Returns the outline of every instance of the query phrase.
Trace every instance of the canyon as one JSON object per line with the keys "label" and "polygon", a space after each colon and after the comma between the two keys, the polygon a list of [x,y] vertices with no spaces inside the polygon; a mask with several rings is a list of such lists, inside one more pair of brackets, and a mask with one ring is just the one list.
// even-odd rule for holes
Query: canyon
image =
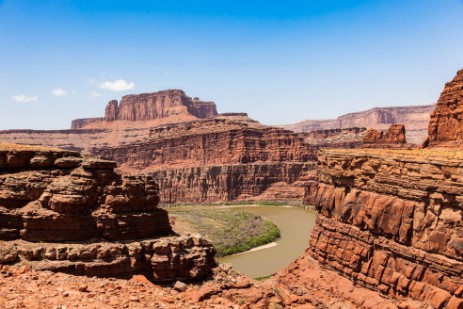
{"label": "canyon", "polygon": [[403,126],[395,125],[383,133],[372,129],[365,134],[370,148],[354,149],[323,149],[318,152],[318,183],[308,191],[305,200],[315,205],[318,212],[317,223],[311,234],[310,245],[304,256],[290,266],[288,273],[282,280],[299,282],[292,272],[313,259],[360,285],[398,299],[412,298],[426,303],[433,308],[463,308],[463,209],[461,199],[463,192],[461,168],[463,157],[461,150],[449,147],[460,142],[458,114],[463,105],[463,71],[459,71],[453,80],[446,84],[429,122],[429,143],[433,148],[404,150],[384,149],[385,145],[396,145],[405,142]]}
{"label": "canyon", "polygon": [[337,119],[321,120],[305,120],[294,124],[284,125],[281,127],[298,132],[307,132],[323,130],[343,129],[352,128],[363,128],[379,130],[387,130],[391,124],[401,124],[405,125],[408,143],[421,144],[427,136],[428,132],[428,125],[431,113],[434,109],[436,105],[432,104],[433,105],[411,106],[389,107],[378,107],[359,112],[351,113],[339,116]]}
{"label": "canyon", "polygon": [[[99,283],[109,286],[116,282],[125,298],[114,306],[142,307],[143,303],[127,291],[135,286],[143,286],[143,296],[171,308],[181,304],[208,308],[228,306],[248,308],[289,307],[324,308],[344,306],[371,308],[463,308],[463,221],[461,164],[463,155],[458,147],[461,140],[459,115],[463,102],[463,71],[459,71],[454,79],[446,85],[429,120],[427,143],[420,147],[408,147],[407,124],[395,124],[376,129],[352,128],[332,128],[306,133],[296,133],[286,129],[266,126],[251,119],[244,113],[220,114],[202,119],[186,108],[179,109],[186,117],[178,123],[147,125],[175,112],[150,112],[149,118],[143,118],[150,104],[142,104],[138,113],[116,102],[109,102],[105,117],[95,121],[77,121],[72,130],[48,132],[3,131],[0,137],[21,142],[60,144],[70,135],[69,148],[81,150],[100,158],[86,157],[72,151],[3,144],[0,153],[1,180],[0,207],[0,229],[1,245],[0,277],[26,300],[31,294],[17,283],[37,279],[44,294],[53,295],[53,289],[45,282],[58,278],[73,288],[70,294],[58,296],[59,304],[78,299],[85,304],[91,304],[87,292],[72,284],[72,275],[131,278],[128,282],[82,277],[78,281],[97,292]],[[305,203],[314,205],[318,213],[316,225],[311,233],[309,246],[297,260],[264,283],[246,278],[224,265],[215,265],[213,244],[197,235],[172,235],[167,213],[157,206],[161,200],[172,203],[265,199],[294,199],[303,197]],[[111,288],[103,286],[99,293],[111,297]],[[8,287],[0,283],[0,295],[6,295]],[[210,104],[206,104],[204,115],[211,113]],[[68,274],[51,274],[46,271],[63,272]],[[117,127],[127,123],[131,124],[123,129]]]}
{"label": "canyon", "polygon": [[[316,182],[316,152],[322,148],[351,148],[362,147],[366,132],[365,128],[334,128],[304,133],[296,133],[286,129],[264,125],[250,118],[244,113],[217,114],[216,104],[187,96],[183,91],[174,89],[142,94],[124,96],[119,103],[115,99],[107,103],[104,117],[73,120],[70,130],[41,131],[35,130],[12,130],[0,131],[0,141],[32,145],[41,145],[72,150],[116,161],[119,171],[128,174],[144,173],[153,176],[160,187],[161,203],[195,203],[243,200],[301,200],[309,184]],[[400,120],[415,119],[427,109],[403,108],[409,112]],[[362,125],[356,120],[365,116],[352,116],[350,122],[344,121],[344,125]],[[381,117],[391,121],[399,117]],[[374,121],[367,117],[368,125]]]}
{"label": "canyon", "polygon": [[[162,203],[195,202],[211,202],[253,199],[288,200],[300,200],[304,193],[307,182],[315,178],[316,152],[319,144],[327,139],[292,132],[288,130],[263,125],[242,113],[230,113],[217,115],[215,104],[188,97],[181,90],[167,90],[148,94],[124,96],[120,103],[109,101],[103,118],[77,119],[72,124],[73,129],[53,131],[16,130],[0,131],[0,141],[31,145],[41,145],[72,150],[116,161],[119,171],[128,174],[152,174],[159,186]],[[339,130],[328,133],[331,137],[330,146],[343,145],[352,142],[358,146],[361,133]]]}

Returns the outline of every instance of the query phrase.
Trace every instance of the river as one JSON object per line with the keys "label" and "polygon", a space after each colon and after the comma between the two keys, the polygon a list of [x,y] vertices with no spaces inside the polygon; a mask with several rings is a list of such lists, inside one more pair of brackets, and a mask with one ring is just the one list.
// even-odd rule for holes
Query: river
{"label": "river", "polygon": [[[259,215],[268,219],[275,223],[281,231],[281,238],[276,241],[276,246],[256,251],[246,252],[217,259],[220,263],[231,263],[235,269],[250,277],[255,278],[271,275],[287,266],[298,257],[302,254],[309,244],[309,236],[311,231],[315,224],[316,216],[316,212],[312,210],[305,210],[304,208],[284,206],[241,206],[233,208],[239,211],[244,211]],[[232,206],[227,208],[232,209]]]}

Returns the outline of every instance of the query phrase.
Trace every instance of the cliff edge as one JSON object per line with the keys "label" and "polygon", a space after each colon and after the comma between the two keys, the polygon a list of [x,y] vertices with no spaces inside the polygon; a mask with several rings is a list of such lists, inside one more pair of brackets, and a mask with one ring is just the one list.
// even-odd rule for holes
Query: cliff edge
{"label": "cliff edge", "polygon": [[209,118],[217,115],[216,105],[212,102],[201,101],[199,98],[192,98],[188,96],[181,90],[174,89],[172,90],[164,90],[152,93],[135,94],[123,96],[121,101],[113,100],[108,103],[105,109],[105,116],[101,118],[97,118],[77,119],[71,122],[71,129],[76,129],[107,128],[116,126],[113,122],[117,122],[118,127],[126,125],[133,126],[141,126],[152,125],[155,123],[169,123]]}

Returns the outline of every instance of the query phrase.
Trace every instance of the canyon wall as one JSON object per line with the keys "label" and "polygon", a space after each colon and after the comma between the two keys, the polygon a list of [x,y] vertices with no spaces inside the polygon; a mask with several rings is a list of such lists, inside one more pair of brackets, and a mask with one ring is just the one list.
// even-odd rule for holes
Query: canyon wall
{"label": "canyon wall", "polygon": [[407,145],[406,137],[406,133],[405,126],[400,124],[395,124],[390,126],[387,130],[382,131],[373,129],[368,129],[365,134],[363,142],[363,147],[370,148],[397,148],[404,149],[407,147],[411,147],[411,145]]}
{"label": "canyon wall", "polygon": [[260,199],[273,200],[284,200],[299,199],[303,196],[307,181],[304,177],[315,170],[315,162],[268,162],[264,163],[226,164],[166,169],[150,173],[156,180],[160,187],[161,202],[172,203],[185,202],[189,203]]}
{"label": "canyon wall", "polygon": [[454,78],[454,79],[446,84],[435,109],[431,115],[431,119],[429,123],[429,146],[435,146],[456,147],[461,148],[461,143],[463,140],[463,70],[460,70]]}
{"label": "canyon wall", "polygon": [[409,297],[429,302],[435,308],[460,308],[463,304],[463,206],[462,201],[463,189],[460,165],[463,158],[458,158],[458,154],[441,153],[436,150],[387,150],[366,149],[362,150],[320,150],[319,155],[318,176],[319,182],[315,198],[315,205],[319,213],[316,226],[312,233],[309,251],[312,256],[321,263],[336,270],[341,274],[365,286],[396,297]]}
{"label": "canyon wall", "polygon": [[149,173],[159,182],[163,202],[208,202],[241,199],[269,199],[274,200],[301,199],[308,184],[316,182],[315,170],[316,150],[325,147],[360,147],[365,130],[357,128],[325,130],[302,134],[279,128],[266,126],[250,118],[244,113],[230,113],[217,115],[215,104],[186,96],[181,90],[168,90],[148,94],[130,95],[123,97],[120,103],[114,100],[108,103],[104,117],[75,120],[71,130],[39,131],[35,130],[14,130],[0,131],[0,141],[32,145],[42,145],[72,150],[117,161],[119,171],[130,174]]}
{"label": "canyon wall", "polygon": [[159,207],[159,188],[151,176],[120,176],[114,172],[116,162],[83,158],[77,153],[55,149],[7,144],[0,144],[0,242],[0,264],[27,263],[36,269],[57,271],[80,275],[110,277],[128,277],[134,274],[142,274],[155,281],[165,281],[181,279],[196,279],[205,277],[215,265],[212,243],[199,237],[161,237],[172,234],[167,212]]}
{"label": "canyon wall", "polygon": [[148,173],[154,177],[160,186],[161,200],[166,203],[187,202],[211,202],[241,199],[254,199],[276,185],[280,189],[267,192],[266,199],[299,199],[304,195],[305,179],[315,172],[316,148],[306,145],[303,135],[282,129],[264,126],[250,119],[244,114],[231,114],[211,119],[153,128],[146,142],[113,147],[101,147],[93,152],[102,158],[110,158],[118,162],[119,169],[125,173]]}
{"label": "canyon wall", "polygon": [[378,130],[387,130],[390,125],[401,123],[405,125],[408,142],[417,144],[421,144],[426,137],[428,130],[428,125],[431,113],[434,109],[436,105],[424,105],[422,106],[383,107],[374,108],[364,111],[351,113],[340,116],[336,119],[321,121],[307,120],[294,124],[282,126],[285,128],[298,132],[307,132],[326,129],[368,128]]}
{"label": "canyon wall", "polygon": [[191,122],[152,129],[146,141],[142,143],[134,143],[113,147],[101,147],[93,152],[102,158],[110,158],[118,162],[120,169],[126,172],[142,172],[174,167],[185,167],[199,165],[208,165],[262,162],[283,162],[315,160],[316,154],[304,142],[303,135],[296,134],[290,131],[261,125],[253,122],[237,121],[232,118],[225,118]]}
{"label": "canyon wall", "polygon": [[[197,98],[187,97],[183,90],[164,90],[159,92],[128,95],[122,97],[120,104],[115,100],[108,102],[105,111],[105,116],[101,118],[97,118],[77,119],[72,122],[71,129],[94,128],[106,128],[110,126],[109,122],[119,121],[128,122],[136,122],[136,125],[145,126],[150,120],[152,125],[154,120],[168,118],[170,122],[179,121],[185,121],[197,119],[206,119],[217,115],[216,105],[212,102],[208,102],[202,101]],[[114,126],[119,124],[111,124]]]}
{"label": "canyon wall", "polygon": [[301,199],[309,182],[316,183],[315,169],[316,163],[316,151],[321,148],[360,147],[366,130],[357,128],[325,130],[301,134],[294,133],[288,130],[263,125],[251,119],[244,113],[229,113],[219,115],[209,119],[148,127],[128,127],[100,129],[59,130],[53,131],[17,130],[0,131],[0,140],[25,144],[44,145],[79,151],[117,161],[119,170],[130,174],[149,173],[159,182],[162,202],[206,202],[241,199],[256,199],[263,198],[272,200]]}

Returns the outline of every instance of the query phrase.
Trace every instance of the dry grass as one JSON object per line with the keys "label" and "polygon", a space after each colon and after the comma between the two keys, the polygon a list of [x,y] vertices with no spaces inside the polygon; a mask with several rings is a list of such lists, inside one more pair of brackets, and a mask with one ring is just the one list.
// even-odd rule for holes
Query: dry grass
{"label": "dry grass", "polygon": [[363,149],[327,149],[320,151],[329,154],[341,153],[356,156],[360,155],[365,156],[393,157],[404,157],[425,158],[448,159],[459,160],[463,160],[463,149],[437,148],[414,149],[410,150],[390,149],[365,148]]}
{"label": "dry grass", "polygon": [[28,151],[57,152],[66,152],[68,151],[62,149],[49,147],[42,146],[38,146],[26,145],[10,143],[0,142],[0,151]]}

